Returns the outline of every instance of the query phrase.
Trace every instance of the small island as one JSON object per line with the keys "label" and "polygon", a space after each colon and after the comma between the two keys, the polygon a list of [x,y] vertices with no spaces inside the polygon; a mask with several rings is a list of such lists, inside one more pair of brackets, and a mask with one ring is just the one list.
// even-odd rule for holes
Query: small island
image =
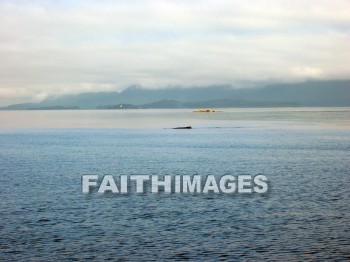
{"label": "small island", "polygon": [[205,113],[218,112],[222,112],[222,111],[207,109],[200,109],[192,111],[194,112]]}

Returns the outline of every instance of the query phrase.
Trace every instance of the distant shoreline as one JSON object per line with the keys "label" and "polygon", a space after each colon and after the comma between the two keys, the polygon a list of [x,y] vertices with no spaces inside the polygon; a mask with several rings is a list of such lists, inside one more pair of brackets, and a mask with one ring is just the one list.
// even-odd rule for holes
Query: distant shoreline
{"label": "distant shoreline", "polygon": [[[166,109],[166,110],[187,109],[191,110],[191,112],[196,112],[202,109],[195,107],[190,107],[168,108],[164,108],[166,107],[160,108],[153,108],[149,107],[145,108],[140,107],[136,108],[89,108],[67,107],[56,107],[50,108],[44,107],[42,108],[34,108],[20,109],[16,109],[0,108],[0,111],[87,111],[92,110],[101,111],[105,110],[116,111],[120,111],[133,110],[131,111],[143,110]],[[252,106],[230,107],[211,107],[207,110],[212,110],[215,112],[223,112],[222,109],[255,109],[253,108],[260,109],[267,109],[272,108],[270,109],[285,108],[349,108],[350,106],[331,106],[333,105],[327,106],[302,106],[304,105],[289,106]]]}

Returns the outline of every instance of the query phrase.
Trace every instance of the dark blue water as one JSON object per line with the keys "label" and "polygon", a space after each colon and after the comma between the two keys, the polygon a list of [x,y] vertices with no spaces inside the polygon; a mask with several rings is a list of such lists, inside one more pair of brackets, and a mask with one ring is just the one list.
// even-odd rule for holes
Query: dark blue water
{"label": "dark blue water", "polygon": [[[0,131],[0,190],[1,194],[0,211],[0,259],[6,261],[45,261],[65,259],[154,260],[274,260],[350,260],[350,131],[343,129],[319,129],[315,128],[283,129],[246,127],[248,128],[204,128],[188,130],[154,129],[29,129]],[[81,174],[113,175],[132,174],[160,175],[169,174],[192,175],[196,174],[221,176],[228,173],[234,175],[263,173],[269,179],[269,193],[245,195],[239,194],[144,194],[113,195],[81,194]]]}

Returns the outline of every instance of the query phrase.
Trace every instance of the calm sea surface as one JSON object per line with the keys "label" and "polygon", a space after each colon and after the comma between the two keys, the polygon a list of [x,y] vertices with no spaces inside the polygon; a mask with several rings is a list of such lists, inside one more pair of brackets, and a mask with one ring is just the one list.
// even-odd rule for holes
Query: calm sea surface
{"label": "calm sea surface", "polygon": [[[215,113],[195,113],[185,110],[35,111],[0,111],[0,261],[50,261],[82,259],[133,261],[166,260],[224,261],[229,260],[277,260],[281,261],[326,260],[340,261],[350,259],[350,108],[277,108],[273,109],[228,109]],[[268,194],[151,194],[82,194],[81,189],[82,174],[111,175],[187,175],[264,174],[269,180]],[[192,130],[174,130],[172,127],[192,125]]]}

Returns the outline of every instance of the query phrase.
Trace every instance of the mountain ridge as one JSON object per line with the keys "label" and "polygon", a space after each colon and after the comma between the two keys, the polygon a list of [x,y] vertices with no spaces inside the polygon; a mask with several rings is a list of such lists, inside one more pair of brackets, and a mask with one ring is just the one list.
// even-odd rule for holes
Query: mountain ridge
{"label": "mountain ridge", "polygon": [[328,80],[326,81],[309,81],[300,83],[274,84],[256,88],[236,89],[226,85],[220,85],[200,87],[190,87],[188,88],[176,87],[157,89],[145,89],[139,86],[132,86],[120,92],[115,91],[111,92],[93,92],[52,97],[38,103],[28,103],[16,104],[0,108],[3,110],[7,110],[72,109],[94,109],[119,108],[139,108],[184,108],[207,107],[255,107],[298,106],[350,106],[350,80]]}

